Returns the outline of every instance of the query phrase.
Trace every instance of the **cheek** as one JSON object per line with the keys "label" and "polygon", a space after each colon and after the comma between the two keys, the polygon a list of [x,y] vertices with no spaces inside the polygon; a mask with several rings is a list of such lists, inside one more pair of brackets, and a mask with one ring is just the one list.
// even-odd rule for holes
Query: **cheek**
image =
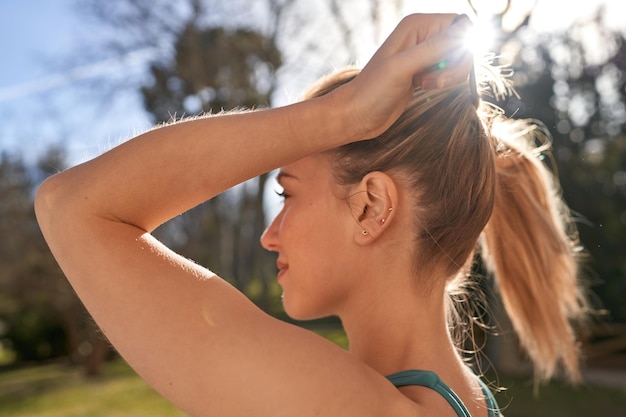
{"label": "cheek", "polygon": [[351,271],[350,264],[353,257],[354,242],[350,235],[354,227],[349,208],[333,201],[321,201],[310,202],[299,201],[297,205],[292,205],[285,212],[280,225],[281,244],[289,264],[289,271],[280,282],[283,289],[283,300],[285,311],[294,319],[310,319],[335,314],[339,306],[348,294]]}

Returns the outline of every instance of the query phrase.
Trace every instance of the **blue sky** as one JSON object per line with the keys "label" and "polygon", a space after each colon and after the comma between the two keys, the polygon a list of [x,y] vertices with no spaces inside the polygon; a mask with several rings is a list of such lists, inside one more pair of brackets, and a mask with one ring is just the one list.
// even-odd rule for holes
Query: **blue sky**
{"label": "blue sky", "polygon": [[[73,80],[67,77],[71,64],[66,61],[69,56],[76,56],[77,40],[98,35],[96,28],[88,27],[72,9],[74,0],[0,0],[0,119],[0,150],[21,151],[30,159],[50,144],[62,142],[69,148],[74,162],[90,158],[138,132],[146,129],[149,123],[142,110],[137,94],[129,93],[103,107],[102,101],[89,96],[88,90],[78,88],[82,76],[93,80],[123,69],[118,65],[102,65],[75,71]],[[602,1],[539,0],[534,24],[545,29],[563,29],[575,18],[589,13]],[[428,11],[433,9],[432,3],[437,3],[437,11],[464,11],[466,2],[462,0],[442,0],[435,2],[405,0],[411,11]],[[608,0],[608,22],[613,26],[626,28],[626,3],[622,0]],[[138,70],[134,67],[122,70]]]}
{"label": "blue sky", "polygon": [[0,0],[0,102],[0,118],[4,119],[0,127],[0,151],[19,151],[31,160],[50,144],[62,143],[69,148],[73,162],[90,158],[131,136],[139,130],[144,130],[149,126],[136,95],[131,94],[104,107],[99,99],[90,98],[87,90],[79,88],[81,79],[97,79],[111,72],[120,71],[120,67],[115,65],[73,66],[69,59],[78,55],[76,49],[87,36],[97,36],[73,9],[73,0]]}
{"label": "blue sky", "polygon": [[0,74],[0,88],[32,80],[47,74],[48,68],[42,60],[42,56],[68,50],[72,47],[72,39],[71,32],[66,29],[72,26],[73,20],[71,15],[67,12],[69,0],[28,0],[24,1],[2,0],[0,4],[0,40],[2,47],[3,63]]}

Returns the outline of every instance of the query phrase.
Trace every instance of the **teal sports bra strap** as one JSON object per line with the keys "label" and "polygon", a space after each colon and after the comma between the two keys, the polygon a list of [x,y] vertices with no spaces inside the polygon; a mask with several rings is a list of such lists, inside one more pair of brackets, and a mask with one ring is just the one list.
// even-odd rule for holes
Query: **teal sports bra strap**
{"label": "teal sports bra strap", "polygon": [[[427,387],[434,390],[441,395],[453,408],[459,417],[471,417],[471,415],[456,393],[441,380],[436,373],[431,371],[415,370],[407,370],[387,376],[387,379],[397,387],[414,385]],[[500,416],[499,408],[491,392],[481,379],[477,378],[486,399],[489,415],[489,417],[495,417]]]}
{"label": "teal sports bra strap", "polygon": [[427,387],[434,390],[438,393],[443,396],[446,401],[451,405],[459,417],[471,417],[471,415],[456,393],[441,380],[436,373],[430,371],[414,370],[407,370],[387,376],[387,379],[397,387],[408,386],[414,385]]}
{"label": "teal sports bra strap", "polygon": [[499,417],[500,415],[499,407],[491,391],[482,380],[481,378],[477,377],[479,383],[483,391],[486,401],[489,413],[489,417]]}

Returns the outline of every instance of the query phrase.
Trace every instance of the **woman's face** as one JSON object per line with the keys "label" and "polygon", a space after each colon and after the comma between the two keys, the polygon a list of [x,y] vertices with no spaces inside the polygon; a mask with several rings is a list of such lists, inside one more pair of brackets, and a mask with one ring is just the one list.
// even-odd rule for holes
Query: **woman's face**
{"label": "woman's face", "polygon": [[345,200],[339,198],[334,190],[329,161],[323,156],[319,154],[306,157],[282,168],[276,178],[283,190],[284,203],[282,209],[263,234],[261,242],[265,249],[277,252],[278,281],[283,289],[283,302],[286,312],[292,317],[298,319],[311,319],[336,314],[338,309],[347,297],[350,287],[351,266],[356,255],[356,246],[354,242],[354,232],[358,227]]}

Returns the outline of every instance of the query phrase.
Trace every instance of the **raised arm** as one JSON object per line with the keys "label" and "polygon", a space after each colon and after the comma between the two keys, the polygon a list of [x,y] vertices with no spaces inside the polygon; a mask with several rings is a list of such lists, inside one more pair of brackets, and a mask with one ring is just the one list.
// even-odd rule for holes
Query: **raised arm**
{"label": "raised arm", "polygon": [[121,354],[157,390],[191,415],[266,416],[291,415],[359,416],[384,415],[399,394],[380,376],[331,344],[307,332],[272,319],[254,307],[243,295],[207,270],[171,252],[149,234],[158,225],[242,181],[311,154],[357,140],[371,138],[387,128],[401,113],[416,84],[427,85],[461,82],[467,73],[468,61],[441,74],[420,75],[425,69],[453,53],[460,44],[460,25],[448,31],[455,15],[406,17],[356,80],[328,96],[276,109],[199,118],[155,129],[127,142],[93,160],[52,177],[42,184],[36,199],[37,217],[51,250],[89,311]]}

